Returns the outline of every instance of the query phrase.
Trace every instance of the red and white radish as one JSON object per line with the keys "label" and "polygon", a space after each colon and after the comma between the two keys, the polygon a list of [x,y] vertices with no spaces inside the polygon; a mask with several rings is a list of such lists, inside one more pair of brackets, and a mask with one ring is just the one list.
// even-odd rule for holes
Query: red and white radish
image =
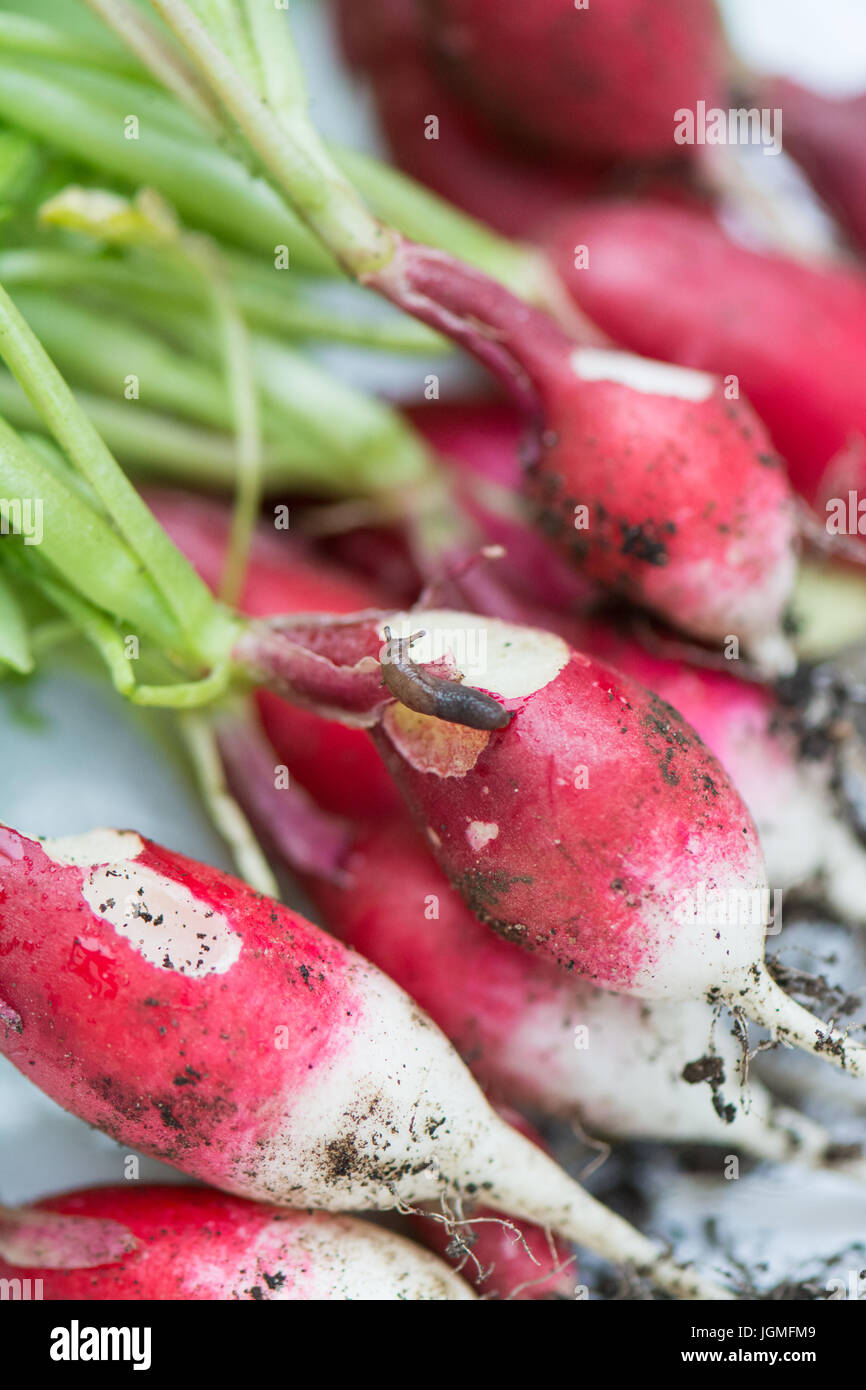
{"label": "red and white radish", "polygon": [[548,317],[514,300],[498,286],[441,254],[404,242],[385,269],[364,278],[380,292],[456,339],[499,375],[539,427],[536,455],[528,471],[528,489],[546,524],[587,575],[701,639],[719,642],[733,635],[767,670],[790,670],[794,660],[781,628],[796,574],[797,518],[787,478],[760,420],[745,400],[729,398],[722,378],[597,347],[577,347]]}
{"label": "red and white radish", "polygon": [[[794,485],[810,502],[814,501],[829,462],[848,447],[851,437],[866,435],[866,399],[862,387],[866,354],[866,275],[855,267],[812,266],[785,256],[740,246],[708,214],[657,202],[585,204],[577,215],[564,213],[550,229],[545,241],[581,308],[614,339],[635,352],[722,375],[748,397],[787,462]],[[756,499],[756,521],[770,544],[776,524],[773,512]],[[575,245],[588,247],[587,264],[575,269]],[[713,490],[704,493],[708,506],[716,500]]]}
{"label": "red and white radish", "polygon": [[846,921],[866,924],[866,850],[838,805],[833,789],[835,770],[832,756],[802,755],[796,722],[787,716],[774,693],[765,686],[754,685],[726,673],[691,667],[680,661],[652,654],[621,630],[589,617],[572,617],[568,634],[582,649],[639,681],[680,712],[723,766],[755,821],[772,888],[782,890],[806,884]]}
{"label": "red and white radish", "polygon": [[[412,418],[432,445],[469,477],[464,499],[487,539],[503,544],[508,559],[499,566],[522,595],[522,608],[502,601],[503,590],[474,583],[467,595],[462,584],[450,584],[450,601],[489,616],[551,629],[577,648],[624,672],[658,694],[691,724],[728,773],[756,823],[772,888],[783,890],[805,883],[845,920],[866,923],[866,850],[836,800],[832,757],[801,753],[800,731],[770,688],[673,658],[652,654],[622,626],[593,616],[593,589],[569,581],[569,574],[540,563],[545,557],[528,550],[526,532],[507,512],[504,518],[497,511],[498,498],[518,486],[520,420],[505,404],[453,406],[441,404],[416,411]],[[472,494],[476,475],[481,481],[480,501]],[[305,782],[316,794],[316,781]]]}
{"label": "red and white radish", "polygon": [[[0,1278],[40,1279],[42,1297],[50,1301],[203,1300],[304,1301],[359,1300],[465,1300],[474,1297],[468,1285],[441,1262],[404,1238],[348,1216],[296,1211],[253,1203],[210,1190],[166,1185],[140,1186],[128,1184],[83,1190],[52,1197],[25,1212],[13,1213],[0,1236]],[[95,1224],[115,1226],[129,1238],[127,1252],[111,1263],[87,1254],[86,1231]],[[34,1221],[49,1225],[53,1220],[69,1251],[61,1264],[35,1247],[27,1254]]]}
{"label": "red and white radish", "polygon": [[[775,983],[762,962],[770,892],[754,824],[723,769],[677,712],[657,696],[547,632],[454,611],[428,610],[294,625],[285,617],[251,627],[234,649],[239,665],[295,695],[301,670],[305,689],[338,690],[350,717],[367,720],[388,767],[447,874],[476,914],[506,937],[609,989],[647,998],[723,1000],[791,1042],[859,1075],[866,1075],[866,1049],[795,1004]],[[383,700],[370,663],[386,663],[395,645],[403,652],[396,701]],[[427,675],[448,677],[449,701],[432,708]],[[503,711],[498,722],[487,717],[491,702]]]}
{"label": "red and white radish", "polygon": [[37,841],[6,828],[0,831],[0,1048],[13,1064],[62,1105],[114,1137],[238,1195],[289,1206],[369,1210],[479,1195],[513,1217],[539,1222],[617,1262],[634,1262],[666,1289],[688,1297],[717,1296],[714,1286],[675,1265],[638,1232],[597,1203],[546,1156],[497,1117],[444,1037],[388,977],[296,914],[232,878],[126,832],[106,830],[64,840]]}
{"label": "red and white radish", "polygon": [[428,40],[464,93],[507,134],[565,158],[665,159],[689,152],[674,140],[675,113],[703,99],[712,106],[723,96],[726,57],[718,15],[712,0],[617,0],[575,5],[573,0],[495,0],[417,0],[426,15]]}

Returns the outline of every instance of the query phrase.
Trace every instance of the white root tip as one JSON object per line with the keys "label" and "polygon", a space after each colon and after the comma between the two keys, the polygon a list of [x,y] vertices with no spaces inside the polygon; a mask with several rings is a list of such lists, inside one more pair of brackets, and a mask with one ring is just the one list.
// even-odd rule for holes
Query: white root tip
{"label": "white root tip", "polygon": [[735,1297],[698,1271],[679,1265],[634,1227],[592,1197],[538,1147],[503,1123],[489,1134],[491,1168],[504,1178],[494,1178],[492,1190],[485,1190],[485,1200],[512,1215],[542,1225],[620,1267],[629,1266],[653,1283],[655,1287],[682,1300],[727,1301]]}
{"label": "white root tip", "polygon": [[732,994],[729,1000],[731,1007],[742,1010],[756,1022],[770,1030],[779,1040],[799,1047],[858,1077],[866,1078],[866,1046],[850,1039],[840,1029],[832,1028],[787,995],[764,968],[753,970],[747,990]]}

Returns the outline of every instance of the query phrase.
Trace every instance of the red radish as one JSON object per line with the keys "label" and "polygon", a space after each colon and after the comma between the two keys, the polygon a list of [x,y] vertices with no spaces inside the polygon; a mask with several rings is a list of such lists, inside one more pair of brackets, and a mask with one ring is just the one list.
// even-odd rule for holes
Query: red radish
{"label": "red radish", "polygon": [[[847,447],[851,436],[866,435],[866,399],[862,386],[866,356],[863,328],[866,317],[866,274],[853,267],[811,266],[779,254],[748,249],[736,243],[708,214],[655,202],[584,205],[579,215],[565,214],[551,227],[546,243],[581,308],[615,339],[633,351],[737,379],[787,462],[793,483],[810,502],[814,500],[829,461]],[[589,247],[589,266],[575,270],[575,244]],[[763,517],[764,535],[770,540],[776,524],[768,511]]]}
{"label": "red radish", "polygon": [[130,1235],[132,1251],[112,1264],[82,1256],[83,1267],[55,1266],[37,1255],[7,1259],[16,1215],[0,1245],[0,1278],[41,1279],[43,1297],[49,1301],[182,1300],[328,1301],[333,1300],[471,1300],[472,1290],[442,1263],[405,1239],[352,1217],[310,1212],[291,1212],[203,1189],[165,1185],[141,1186],[129,1184],[77,1191],[46,1199],[17,1218],[23,1223],[60,1212],[69,1227],[66,1243],[73,1244],[77,1226],[111,1222]]}
{"label": "red radish", "polygon": [[521,304],[496,285],[444,255],[405,242],[385,269],[365,278],[380,292],[461,342],[510,385],[517,401],[541,424],[536,459],[529,469],[529,489],[545,522],[590,577],[644,605],[703,640],[720,641],[733,635],[767,670],[790,670],[794,659],[780,629],[796,573],[796,515],[787,480],[760,421],[746,401],[728,399],[721,378],[596,347],[577,347],[544,315]]}
{"label": "red radish", "polygon": [[[239,666],[295,691],[306,639],[313,654],[303,674],[309,688],[338,691],[355,718],[363,701],[380,751],[446,873],[478,916],[508,938],[601,986],[642,998],[722,1001],[774,1030],[778,1037],[866,1076],[866,1051],[795,1004],[773,981],[762,962],[770,893],[755,828],[733,785],[688,724],[659,697],[588,656],[581,655],[552,633],[454,611],[430,610],[294,625],[284,618],[250,628],[234,649]],[[373,672],[377,650],[385,679],[396,646],[401,682],[395,702],[382,700]],[[432,706],[427,675],[445,671],[450,681],[448,711]],[[478,700],[503,710],[499,722],[472,720]]]}
{"label": "red radish", "polygon": [[829,1136],[804,1116],[778,1106],[759,1082],[739,1084],[740,1046],[726,1027],[713,1025],[713,1010],[699,1002],[649,1003],[602,991],[497,938],[480,923],[449,884],[414,830],[393,820],[360,829],[345,863],[345,877],[339,885],[305,876],[304,883],[336,933],[398,981],[437,1022],[491,1093],[546,1115],[577,1121],[585,1131],[610,1137],[731,1144],[762,1158],[822,1165],[832,1154]]}
{"label": "red radish", "polygon": [[[504,1224],[500,1214],[485,1206],[472,1212],[466,1224],[448,1225],[424,1215],[412,1217],[413,1227],[419,1238],[453,1264],[488,1298],[516,1301],[574,1297],[577,1274],[575,1260],[566,1247],[537,1227],[524,1226],[519,1232]],[[521,1115],[510,1109],[499,1107],[499,1112],[509,1124],[542,1149],[546,1147],[540,1135]]]}
{"label": "red radish", "polygon": [[[277,755],[273,762],[291,767],[292,774],[303,787],[314,781],[323,809],[349,816],[381,814],[398,806],[400,801],[373,745],[362,731],[327,721],[264,690],[257,697],[262,721]],[[357,576],[323,563],[297,536],[279,538],[260,527],[251,552],[240,607],[254,616],[310,611],[351,612],[382,602],[383,596]],[[146,492],[147,502],[167,532],[212,589],[218,588],[231,525],[230,510],[219,501],[165,489]]]}
{"label": "red radish", "polygon": [[576,5],[573,0],[446,0],[416,0],[426,15],[428,40],[468,99],[510,135],[565,158],[663,160],[689,151],[674,141],[675,112],[704,99],[710,107],[719,103],[724,91],[726,56],[719,20],[713,0],[610,0]]}
{"label": "red radish", "polygon": [[866,93],[845,97],[828,97],[785,78],[773,80],[761,95],[762,102],[783,110],[785,149],[802,167],[816,189],[861,250],[866,250]]}
{"label": "red radish", "polygon": [[369,1210],[484,1194],[485,1200],[518,1218],[539,1222],[617,1262],[634,1262],[666,1289],[687,1296],[720,1296],[714,1287],[677,1267],[634,1229],[594,1201],[547,1157],[497,1117],[446,1040],[403,992],[376,969],[296,914],[228,876],[157,846],[132,833],[106,830],[64,840],[36,841],[6,828],[0,832],[0,1022],[4,1055],[54,1099],[114,1137],[238,1195],[289,1206]]}
{"label": "red radish", "polygon": [[375,20],[359,0],[341,0],[337,8],[344,48],[350,62],[371,77],[374,103],[391,155],[398,166],[441,196],[509,236],[527,236],[566,202],[598,192],[599,174],[588,169],[557,169],[543,166],[506,142],[442,78],[427,47],[423,19],[415,0],[393,0],[376,5]]}

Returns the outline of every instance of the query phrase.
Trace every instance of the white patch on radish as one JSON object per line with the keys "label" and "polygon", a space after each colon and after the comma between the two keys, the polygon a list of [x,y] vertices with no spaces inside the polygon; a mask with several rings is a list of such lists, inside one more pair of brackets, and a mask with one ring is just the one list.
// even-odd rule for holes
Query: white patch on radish
{"label": "white patch on radish", "polygon": [[606,381],[618,383],[641,393],[680,398],[699,403],[709,399],[717,384],[718,378],[708,373],[666,363],[624,352],[585,347],[575,350],[571,355],[570,361],[575,374],[585,381]]}
{"label": "white patch on radish", "polygon": [[226,973],[239,959],[243,938],[232,929],[226,918],[197,898],[185,887],[144,866],[115,862],[103,867],[94,868],[84,881],[81,892],[96,916],[108,921],[151,965],[194,977]]}
{"label": "white patch on radish", "polygon": [[479,852],[485,848],[487,844],[498,837],[500,828],[497,823],[474,821],[467,826],[466,837],[471,849],[475,852]]}
{"label": "white patch on radish", "polygon": [[570,650],[561,638],[549,632],[510,624],[478,615],[448,610],[420,611],[394,614],[385,619],[380,632],[384,641],[384,626],[389,626],[394,637],[407,637],[423,628],[425,635],[413,644],[410,655],[415,663],[422,664],[437,660],[450,652],[465,684],[482,689],[506,700],[531,695],[550,683],[568,663]]}
{"label": "white patch on radish", "polygon": [[47,856],[55,862],[64,866],[85,867],[102,864],[132,861],[140,855],[144,847],[143,841],[135,832],[110,829],[96,829],[85,834],[56,838],[41,838],[37,839]]}

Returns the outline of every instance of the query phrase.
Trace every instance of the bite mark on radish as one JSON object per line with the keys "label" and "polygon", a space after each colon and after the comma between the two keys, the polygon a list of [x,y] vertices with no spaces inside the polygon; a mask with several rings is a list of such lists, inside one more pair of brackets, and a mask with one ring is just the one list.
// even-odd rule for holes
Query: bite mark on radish
{"label": "bite mark on radish", "polygon": [[232,930],[226,918],[184,888],[143,865],[131,869],[120,862],[91,871],[82,884],[82,895],[95,914],[107,921],[150,963],[161,969],[170,970],[200,978],[210,974],[224,974],[238,961],[243,939]]}

